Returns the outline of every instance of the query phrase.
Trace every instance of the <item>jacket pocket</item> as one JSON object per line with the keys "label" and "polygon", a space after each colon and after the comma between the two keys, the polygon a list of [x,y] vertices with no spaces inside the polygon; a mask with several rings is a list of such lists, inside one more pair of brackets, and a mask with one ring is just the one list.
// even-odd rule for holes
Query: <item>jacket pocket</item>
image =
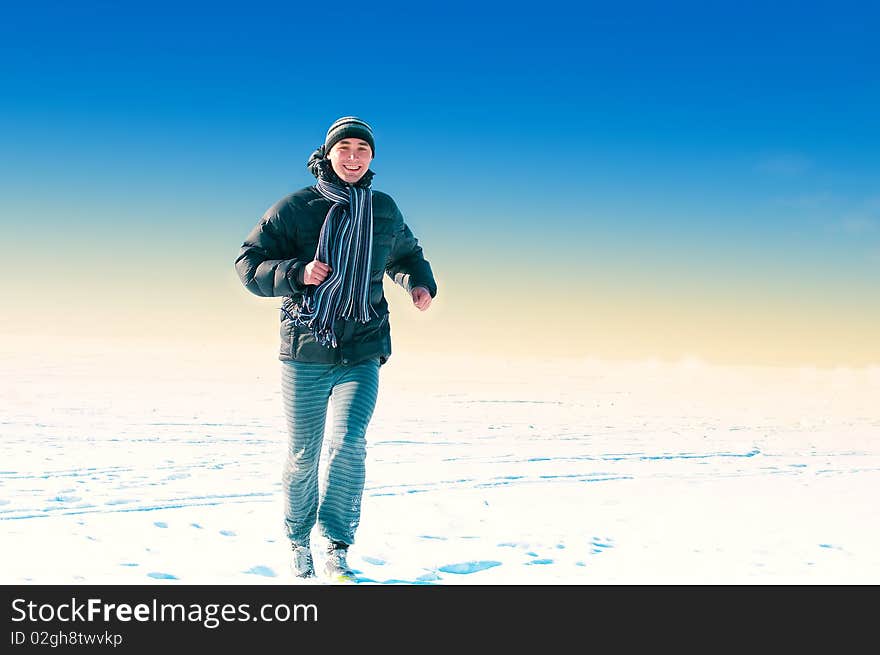
{"label": "jacket pocket", "polygon": [[301,340],[300,338],[303,332],[304,328],[294,323],[291,328],[290,345],[290,349],[291,357],[295,359],[299,357],[301,349]]}
{"label": "jacket pocket", "polygon": [[383,315],[367,324],[357,324],[354,334],[352,335],[351,342],[360,344],[379,343],[388,331],[388,314]]}

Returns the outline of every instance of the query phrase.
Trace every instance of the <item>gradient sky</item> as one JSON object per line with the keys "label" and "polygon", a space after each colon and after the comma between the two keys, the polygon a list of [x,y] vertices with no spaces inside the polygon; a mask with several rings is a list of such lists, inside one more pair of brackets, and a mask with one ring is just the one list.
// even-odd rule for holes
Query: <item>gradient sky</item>
{"label": "gradient sky", "polygon": [[701,358],[708,361],[832,366],[880,364],[880,46],[876,37],[879,13],[870,3],[810,2],[537,3],[525,10],[508,3],[309,3],[76,3],[36,1],[5,9],[0,29],[0,227],[3,243],[0,334],[45,335],[47,344],[83,336],[276,344],[278,300],[255,298],[240,285],[232,265],[243,239],[267,208],[282,196],[313,182],[304,163],[335,117],[354,113],[374,125],[377,146],[374,187],[393,194],[434,268],[440,294],[423,315],[388,281],[395,349],[634,358]]}

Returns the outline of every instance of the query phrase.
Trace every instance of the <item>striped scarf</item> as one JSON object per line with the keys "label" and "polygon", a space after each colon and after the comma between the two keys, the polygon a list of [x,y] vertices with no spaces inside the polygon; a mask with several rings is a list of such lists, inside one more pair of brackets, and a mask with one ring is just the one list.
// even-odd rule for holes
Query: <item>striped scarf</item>
{"label": "striped scarf", "polygon": [[319,286],[308,285],[296,324],[308,327],[320,344],[327,347],[337,347],[337,342],[334,327],[337,318],[350,319],[366,324],[376,312],[369,302],[370,287],[373,225],[372,212],[372,193],[369,187],[336,185],[319,176],[316,186],[319,193],[331,203],[320,232],[315,259],[328,264],[332,271]]}

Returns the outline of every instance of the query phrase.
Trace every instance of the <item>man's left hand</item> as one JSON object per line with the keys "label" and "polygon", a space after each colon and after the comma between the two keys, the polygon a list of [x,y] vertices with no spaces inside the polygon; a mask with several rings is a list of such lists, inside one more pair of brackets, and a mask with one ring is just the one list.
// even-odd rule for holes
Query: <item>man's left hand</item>
{"label": "man's left hand", "polygon": [[432,301],[432,298],[428,289],[420,286],[412,289],[411,294],[414,304],[419,310],[424,311],[429,307]]}

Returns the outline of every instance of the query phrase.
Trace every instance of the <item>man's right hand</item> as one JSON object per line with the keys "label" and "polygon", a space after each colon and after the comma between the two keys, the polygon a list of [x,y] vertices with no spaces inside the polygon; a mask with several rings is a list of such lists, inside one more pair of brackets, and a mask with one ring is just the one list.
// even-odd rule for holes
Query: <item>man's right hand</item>
{"label": "man's right hand", "polygon": [[325,280],[332,270],[330,266],[317,260],[313,260],[304,267],[303,272],[303,283],[306,285],[319,285]]}

